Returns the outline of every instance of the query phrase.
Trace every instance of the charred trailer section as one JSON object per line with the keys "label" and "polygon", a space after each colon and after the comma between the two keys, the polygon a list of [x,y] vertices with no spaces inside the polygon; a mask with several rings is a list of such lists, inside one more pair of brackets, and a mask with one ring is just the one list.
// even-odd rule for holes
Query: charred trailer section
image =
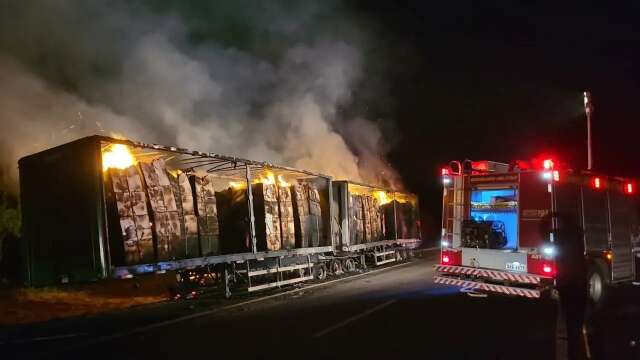
{"label": "charred trailer section", "polygon": [[[223,248],[223,253],[227,254],[248,252],[252,252],[252,240],[249,228],[250,219],[248,194],[246,188],[230,188],[216,193],[216,197],[220,211],[221,237]],[[282,248],[280,211],[278,201],[278,187],[274,184],[256,183],[251,185],[255,229],[256,251],[277,251]]]}
{"label": "charred trailer section", "polygon": [[76,282],[93,281],[107,277],[109,264],[107,255],[108,247],[106,232],[105,215],[100,143],[93,137],[85,138],[20,159],[19,166],[23,232],[22,251],[25,260],[24,275],[24,284],[32,286],[41,286],[63,282]]}
{"label": "charred trailer section", "polygon": [[220,224],[220,241],[222,254],[246,253],[252,251],[252,240],[249,226],[250,220],[248,197],[246,189],[229,187],[228,189],[216,192],[215,194]]}

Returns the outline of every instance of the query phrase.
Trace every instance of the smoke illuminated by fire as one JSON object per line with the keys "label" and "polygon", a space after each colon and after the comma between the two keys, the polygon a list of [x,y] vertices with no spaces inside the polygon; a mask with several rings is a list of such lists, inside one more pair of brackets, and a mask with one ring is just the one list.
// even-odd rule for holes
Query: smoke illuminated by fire
{"label": "smoke illuminated by fire", "polygon": [[102,156],[102,160],[103,170],[105,171],[111,168],[119,169],[123,170],[131,166],[136,164],[135,158],[126,145],[120,144],[112,144],[103,152]]}
{"label": "smoke illuminated by fire", "polygon": [[[364,62],[375,58],[361,56],[368,33],[339,1],[300,0],[293,8],[289,1],[243,2],[243,6],[228,6],[223,2],[204,2],[202,7],[175,0],[163,2],[166,12],[146,5],[130,6],[126,2],[67,0],[39,2],[21,1],[0,3],[0,77],[4,86],[0,87],[0,118],[4,126],[0,136],[0,165],[7,165],[13,186],[17,189],[16,161],[20,157],[85,136],[118,132],[136,140],[236,156],[329,174],[336,178],[398,187],[397,174],[387,165],[385,143],[391,136],[379,128],[376,122],[360,118],[369,115],[363,111],[345,111],[355,103],[358,86],[364,78]],[[230,39],[227,35],[236,31],[250,36]],[[274,178],[264,181],[288,186],[286,180]],[[192,24],[213,24],[204,33]],[[193,6],[204,11],[185,11]]]}

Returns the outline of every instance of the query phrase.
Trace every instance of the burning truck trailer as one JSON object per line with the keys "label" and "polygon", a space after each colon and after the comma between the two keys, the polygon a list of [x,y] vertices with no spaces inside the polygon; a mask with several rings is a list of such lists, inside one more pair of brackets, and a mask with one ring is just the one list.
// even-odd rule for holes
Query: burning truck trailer
{"label": "burning truck trailer", "polygon": [[325,277],[328,273],[341,271],[348,259],[334,244],[332,219],[340,219],[331,203],[333,186],[329,176],[291,168],[216,154],[100,136],[91,136],[22,158],[19,162],[24,234],[23,251],[25,255],[25,284],[31,286],[98,281],[104,279],[124,279],[174,271],[181,282],[197,285],[218,285],[228,297],[235,290],[257,291]]}
{"label": "burning truck trailer", "polygon": [[419,209],[418,199],[415,195],[355,182],[343,180],[333,182],[333,207],[336,211],[339,220],[334,228],[334,242],[337,246],[337,251],[349,259],[347,265],[352,266],[352,262],[363,267],[369,262],[376,266],[405,259],[412,254],[412,250],[421,245],[420,234]]}
{"label": "burning truck trailer", "polygon": [[639,203],[634,180],[609,176],[591,171],[576,171],[556,165],[551,158],[543,161],[519,162],[508,164],[486,161],[460,163],[455,161],[441,171],[444,188],[441,262],[436,267],[435,282],[484,291],[534,298],[566,289],[577,289],[588,286],[589,302],[596,307],[601,305],[611,285],[634,282],[640,280],[640,228]]}

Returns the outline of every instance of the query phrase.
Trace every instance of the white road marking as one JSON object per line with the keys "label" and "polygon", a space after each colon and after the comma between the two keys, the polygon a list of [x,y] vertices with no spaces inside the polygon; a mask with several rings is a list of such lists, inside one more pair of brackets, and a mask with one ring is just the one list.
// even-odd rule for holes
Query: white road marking
{"label": "white road marking", "polygon": [[[411,264],[410,262],[400,264],[370,271],[363,273],[312,285],[304,286],[300,288],[284,292],[270,295],[246,301],[189,315],[184,316],[173,319],[136,328],[115,334],[99,337],[88,341],[84,345],[100,343],[152,330],[182,322],[207,316],[226,310],[228,310],[263,301],[296,293],[302,291],[324,286],[338,282],[354,279],[384,271],[390,270]],[[441,249],[438,247],[421,250],[425,252]]]}
{"label": "white road marking", "polygon": [[41,341],[57,340],[75,337],[78,337],[88,335],[85,333],[73,333],[71,334],[65,334],[49,336],[45,336],[26,339],[19,339],[2,342],[0,342],[0,344],[19,343],[29,343]]}
{"label": "white road marking", "polygon": [[366,311],[346,319],[345,320],[334,325],[328,328],[313,335],[313,338],[319,338],[332,332],[349,324],[369,315],[375,312],[383,309],[391,305],[398,300],[390,300]]}

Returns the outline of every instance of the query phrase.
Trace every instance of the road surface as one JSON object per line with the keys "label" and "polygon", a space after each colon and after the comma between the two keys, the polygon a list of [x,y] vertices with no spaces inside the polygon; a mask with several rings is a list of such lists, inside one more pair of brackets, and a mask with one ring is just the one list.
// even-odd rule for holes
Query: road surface
{"label": "road surface", "polygon": [[479,298],[460,293],[456,288],[432,284],[434,256],[423,259],[319,286],[309,285],[283,295],[254,295],[228,301],[213,297],[205,297],[191,301],[153,305],[117,313],[53,322],[37,326],[5,330],[0,351],[22,357],[110,359],[194,359],[224,357],[255,359],[309,358],[316,359],[360,358],[483,359],[553,359],[555,352],[556,307],[553,302],[496,296]]}

